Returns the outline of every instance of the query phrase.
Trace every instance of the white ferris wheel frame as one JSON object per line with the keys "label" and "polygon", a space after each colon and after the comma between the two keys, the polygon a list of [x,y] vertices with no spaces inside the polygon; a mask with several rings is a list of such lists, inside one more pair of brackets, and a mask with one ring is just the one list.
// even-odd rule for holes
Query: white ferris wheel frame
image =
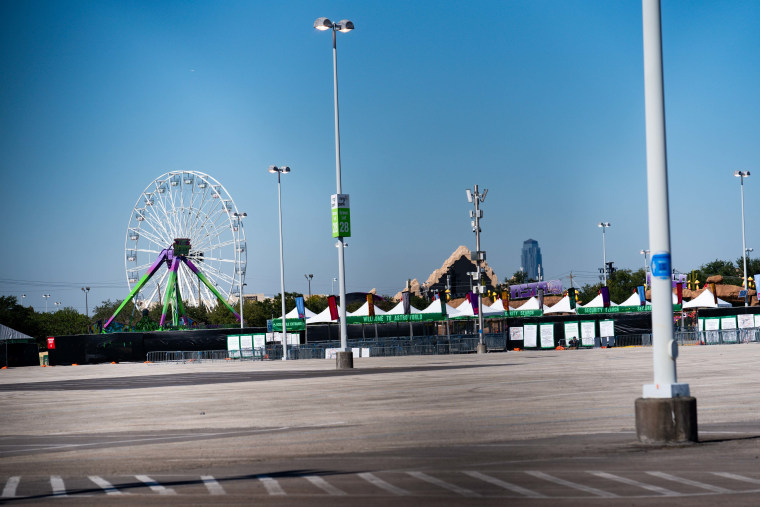
{"label": "white ferris wheel frame", "polygon": [[[131,212],[125,239],[125,272],[130,292],[155,261],[163,249],[171,248],[175,238],[189,238],[192,244],[188,257],[229,303],[233,296],[238,296],[245,279],[247,260],[247,252],[244,227],[236,205],[224,186],[210,175],[197,171],[184,170],[168,172],[152,181],[142,192]],[[202,304],[209,308],[215,307],[218,299],[183,263],[177,273],[177,281],[183,301],[194,306]],[[137,309],[146,309],[161,303],[169,273],[168,269],[150,281],[134,299]]]}

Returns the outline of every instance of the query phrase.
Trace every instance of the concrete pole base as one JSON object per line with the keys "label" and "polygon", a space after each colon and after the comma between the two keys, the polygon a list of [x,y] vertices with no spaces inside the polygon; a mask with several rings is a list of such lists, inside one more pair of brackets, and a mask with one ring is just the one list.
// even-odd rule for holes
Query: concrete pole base
{"label": "concrete pole base", "polygon": [[478,354],[486,354],[487,352],[487,348],[485,344],[481,343],[480,342],[477,346],[477,350],[476,348]]}
{"label": "concrete pole base", "polygon": [[694,442],[698,442],[697,411],[696,397],[677,397],[675,398],[636,398],[635,405],[636,433],[639,441],[646,444],[660,444]]}
{"label": "concrete pole base", "polygon": [[342,351],[336,353],[336,369],[353,369],[353,353],[350,351]]}

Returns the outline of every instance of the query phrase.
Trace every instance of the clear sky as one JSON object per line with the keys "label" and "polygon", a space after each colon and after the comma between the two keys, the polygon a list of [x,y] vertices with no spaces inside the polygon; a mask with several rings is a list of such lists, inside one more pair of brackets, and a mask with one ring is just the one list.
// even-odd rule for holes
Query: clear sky
{"label": "clear sky", "polygon": [[[169,170],[193,169],[208,173],[225,185],[240,210],[247,212],[248,259],[247,292],[279,293],[279,266],[276,178],[265,170],[270,164],[289,165],[293,171],[282,178],[286,291],[307,292],[305,273],[313,273],[312,292],[329,294],[338,258],[330,230],[329,197],[335,190],[331,33],[312,29],[315,18],[352,19],[357,29],[338,36],[343,191],[351,195],[352,233],[346,253],[347,290],[395,294],[409,277],[424,280],[461,244],[475,250],[465,189],[476,184],[490,191],[483,205],[482,246],[501,281],[519,269],[522,241],[533,237],[542,249],[546,277],[595,284],[602,255],[600,221],[609,221],[606,257],[622,269],[643,267],[641,249],[648,248],[641,4],[640,0],[288,2],[254,1],[65,1],[5,0],[0,3],[0,149],[2,237],[0,252],[0,294],[26,296],[24,304],[45,309],[42,294],[84,311],[83,285],[91,285],[90,304],[127,296],[123,245],[131,212],[144,187]],[[662,9],[673,266],[683,272],[717,258],[734,260],[741,256],[740,190],[734,169],[754,172],[744,183],[747,244],[760,256],[760,1],[686,1],[664,0]]]}

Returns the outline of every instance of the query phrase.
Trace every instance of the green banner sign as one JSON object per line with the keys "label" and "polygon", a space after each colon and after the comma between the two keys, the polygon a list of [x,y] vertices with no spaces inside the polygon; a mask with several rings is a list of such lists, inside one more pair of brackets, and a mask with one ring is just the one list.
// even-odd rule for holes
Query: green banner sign
{"label": "green banner sign", "polygon": [[[598,314],[621,313],[648,312],[652,311],[651,305],[638,305],[634,306],[612,306],[605,308],[604,307],[590,308],[578,307],[576,310],[578,315],[589,314]],[[683,305],[673,304],[673,311],[681,311]]]}
{"label": "green banner sign", "polygon": [[351,237],[350,212],[350,203],[348,194],[333,194],[331,199],[332,236],[336,238],[339,237]]}
{"label": "green banner sign", "polygon": [[[286,332],[295,331],[300,331],[305,330],[305,319],[286,319],[286,325],[287,329]],[[282,332],[282,319],[271,320],[271,327],[272,331]]]}
{"label": "green banner sign", "polygon": [[347,324],[367,324],[382,323],[405,322],[411,322],[436,321],[445,320],[445,315],[441,313],[417,313],[408,315],[402,314],[389,314],[377,315],[374,317],[365,316],[347,317]]}

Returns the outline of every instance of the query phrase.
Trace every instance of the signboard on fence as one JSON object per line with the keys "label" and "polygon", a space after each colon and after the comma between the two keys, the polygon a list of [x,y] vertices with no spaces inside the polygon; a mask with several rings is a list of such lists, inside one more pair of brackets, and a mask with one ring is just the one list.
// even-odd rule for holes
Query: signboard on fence
{"label": "signboard on fence", "polygon": [[614,320],[599,320],[599,337],[614,337],[615,335],[614,324]]}
{"label": "signboard on fence", "polygon": [[511,327],[509,328],[510,332],[510,340],[513,341],[523,341],[523,327]]}
{"label": "signboard on fence", "polygon": [[523,326],[524,344],[524,348],[533,348],[537,347],[538,325],[534,324],[526,324]]}
{"label": "signboard on fence", "polygon": [[541,348],[554,348],[554,323],[548,324],[540,324],[540,334]]}
{"label": "signboard on fence", "polygon": [[738,323],[738,328],[742,329],[746,329],[755,327],[754,322],[754,315],[750,314],[737,315]]}
{"label": "signboard on fence", "polygon": [[253,357],[253,339],[252,335],[240,335],[240,349],[242,357]]}
{"label": "signboard on fence", "polygon": [[579,324],[576,320],[575,322],[564,322],[564,330],[566,345],[569,345],[569,341],[573,338],[580,338],[579,328]]}
{"label": "signboard on fence", "polygon": [[581,329],[581,344],[584,346],[593,346],[596,335],[596,321],[581,321],[580,325]]}
{"label": "signboard on fence", "polygon": [[[287,331],[301,331],[305,329],[305,319],[294,319],[286,318],[286,323]],[[268,322],[271,322],[271,328],[268,324],[268,330],[279,332],[283,331],[282,330],[282,319],[275,319]]]}
{"label": "signboard on fence", "polygon": [[227,343],[228,357],[233,358],[240,358],[240,335],[227,335]]}

